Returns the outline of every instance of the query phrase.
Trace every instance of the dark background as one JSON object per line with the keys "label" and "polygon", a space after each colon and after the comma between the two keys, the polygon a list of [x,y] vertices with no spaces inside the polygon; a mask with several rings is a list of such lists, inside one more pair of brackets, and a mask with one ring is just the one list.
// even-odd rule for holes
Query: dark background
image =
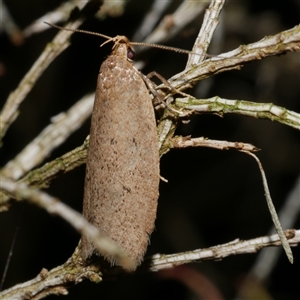
{"label": "dark background", "polygon": [[[161,158],[161,175],[168,179],[169,183],[161,182],[156,228],[151,238],[148,254],[163,253],[172,253],[208,247],[228,242],[237,238],[248,239],[266,235],[272,224],[265,201],[259,170],[254,160],[248,156],[235,151],[221,151],[203,148],[173,150]],[[71,46],[58,57],[43,74],[20,107],[20,114],[5,136],[0,155],[1,166],[18,154],[50,121],[51,117],[67,109],[87,93],[95,90],[97,76],[101,62],[109,54],[110,46],[98,48],[103,41],[96,37],[78,34],[71,37]],[[42,209],[24,202],[12,204],[10,211],[0,214],[0,273],[3,270],[16,228],[18,232],[13,255],[5,282],[4,288],[32,279],[44,268],[51,269],[65,262],[71,255],[80,237],[71,226],[59,218],[51,216]],[[194,116],[189,124],[180,126],[177,134],[208,137],[221,140],[249,142],[263,150],[257,153],[264,166],[275,206],[279,211],[299,175],[300,165],[300,133],[295,129],[273,122],[236,115],[226,115],[222,118],[210,115]],[[289,53],[283,56],[269,58],[244,66],[241,71],[233,71],[214,76],[208,89],[205,82],[201,83],[191,92],[194,96],[206,98],[214,96],[275,104],[300,113],[300,53]],[[255,42],[267,35],[271,35],[293,27],[299,23],[300,4],[296,1],[229,1],[225,7],[221,20],[223,28],[223,43],[219,52],[229,51],[243,44]],[[175,280],[163,278],[160,273],[152,274],[135,274],[97,285],[86,281],[70,289],[70,294],[64,299],[196,299],[196,295],[183,284]],[[19,47],[11,43],[5,33],[1,35],[0,59],[5,68],[5,73],[1,76],[0,103],[2,107],[9,94],[14,90],[48,43],[58,33],[54,28],[30,37]],[[258,254],[231,256],[219,262],[210,261],[189,266],[213,282],[227,300],[236,296],[242,280],[254,264]],[[283,251],[273,271],[263,286],[273,299],[298,299],[299,293],[298,288],[300,259],[299,248],[293,248],[295,264],[290,265]],[[123,15],[117,18],[107,18],[101,21],[94,18],[87,20],[81,28],[106,34],[111,36],[120,35],[132,36],[153,1],[135,1],[128,4]],[[47,191],[75,209],[81,212],[83,191],[84,167],[80,167],[55,181]],[[56,7],[62,1],[25,1],[10,0],[5,3],[21,29]],[[154,50],[149,50],[144,75],[154,70],[167,79],[185,68],[187,55]],[[191,49],[202,21],[202,15],[167,44],[186,49]],[[82,144],[89,131],[89,120],[49,157],[48,162]],[[172,12],[181,2],[175,0],[168,13]],[[300,222],[298,218],[292,228],[299,228]]]}

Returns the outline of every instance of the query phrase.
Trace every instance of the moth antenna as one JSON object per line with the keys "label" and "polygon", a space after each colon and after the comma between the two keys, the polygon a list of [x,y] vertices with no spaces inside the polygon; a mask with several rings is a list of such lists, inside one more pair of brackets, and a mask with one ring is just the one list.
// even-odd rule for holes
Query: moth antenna
{"label": "moth antenna", "polygon": [[54,28],[55,28],[68,31],[74,32],[78,32],[87,34],[91,35],[98,36],[108,39],[113,39],[112,37],[99,33],[83,30],[78,29],[74,29],[66,28],[59,26],[46,22],[43,22],[46,24]]}
{"label": "moth antenna", "polygon": [[148,43],[138,42],[130,42],[130,44],[137,46],[147,46],[151,47],[165,50],[172,51],[185,54],[194,54],[198,55],[198,54],[191,51],[178,48],[174,47],[168,46],[157,44]]}
{"label": "moth antenna", "polygon": [[[200,55],[197,53],[195,53],[191,51],[178,48],[174,47],[157,44],[148,43],[140,42],[130,42],[131,45],[142,46],[147,46],[149,47],[161,49],[169,51],[173,51],[179,53],[196,55]],[[68,31],[75,32],[83,33],[96,36],[99,36],[107,39],[109,41],[104,42],[101,46],[111,41],[114,41],[115,38],[99,33],[83,30],[66,28],[59,26],[47,22],[43,22],[46,24],[54,28],[55,28]]]}

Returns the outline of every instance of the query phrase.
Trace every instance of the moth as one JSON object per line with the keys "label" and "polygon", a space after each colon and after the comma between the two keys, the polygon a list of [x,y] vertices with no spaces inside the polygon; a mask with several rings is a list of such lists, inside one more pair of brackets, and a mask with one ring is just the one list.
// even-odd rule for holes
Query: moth
{"label": "moth", "polygon": [[[159,171],[159,151],[155,116],[151,98],[145,84],[138,71],[132,64],[134,50],[126,36],[117,36],[114,40],[112,53],[102,64],[99,72],[91,123],[89,148],[86,166],[86,174],[84,188],[83,214],[88,221],[99,229],[101,233],[106,235],[121,246],[133,260],[136,268],[142,261],[148,245],[150,236],[154,228],[156,216],[160,176]],[[82,257],[86,259],[96,253],[94,245],[90,239],[82,235]],[[104,257],[112,264],[116,263],[115,258],[103,253]]]}
{"label": "moth", "polygon": [[[86,168],[86,174],[84,187],[83,216],[103,234],[110,238],[122,247],[134,263],[133,270],[141,263],[148,246],[150,236],[153,231],[156,217],[160,178],[159,167],[159,150],[155,116],[151,98],[149,94],[143,78],[145,78],[133,65],[132,60],[134,56],[133,45],[149,46],[184,53],[192,53],[186,50],[160,45],[135,42],[130,42],[126,36],[117,36],[113,38],[102,34],[83,30],[75,30],[61,27],[44,22],[54,28],[100,36],[108,39],[102,45],[110,42],[114,43],[111,53],[101,66],[97,82],[94,106],[92,114],[89,147]],[[82,259],[86,260],[94,254],[102,255],[113,265],[118,263],[113,255],[98,252],[89,238],[83,235],[81,242]]]}

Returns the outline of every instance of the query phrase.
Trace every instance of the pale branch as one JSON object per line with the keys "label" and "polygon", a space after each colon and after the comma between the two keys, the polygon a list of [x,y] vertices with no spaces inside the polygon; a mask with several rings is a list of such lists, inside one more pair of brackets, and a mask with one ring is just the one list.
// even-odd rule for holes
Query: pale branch
{"label": "pale branch", "polygon": [[77,6],[80,11],[86,4],[84,1],[77,1],[75,4],[74,1],[70,1],[62,3],[57,7],[57,8],[52,11],[47,13],[41,17],[37,19],[23,30],[24,37],[28,37],[34,34],[37,34],[46,30],[48,30],[51,28],[49,26],[45,26],[44,21],[46,20],[47,22],[55,24],[61,22],[66,22],[69,17],[71,11]]}
{"label": "pale branch", "polygon": [[[80,257],[80,247],[77,247],[73,255],[62,265],[50,270],[43,269],[37,277],[29,281],[14,286],[0,293],[1,300],[19,300],[24,299],[26,295],[28,298],[41,299],[51,294],[64,295],[68,293],[68,288],[79,283],[84,279],[88,279],[93,282],[98,283],[109,278],[124,274],[124,270],[117,267],[106,269],[101,262],[93,262],[82,264]],[[164,269],[190,263],[199,263],[208,260],[214,260],[219,261],[229,256],[253,253],[257,252],[262,248],[281,245],[278,235],[274,234],[275,235],[265,236],[243,241],[238,239],[228,243],[207,248],[167,255],[165,254],[157,254],[146,258],[142,265],[135,272],[155,272]],[[291,246],[297,246],[300,242],[300,230],[289,229],[284,232]]]}
{"label": "pale branch", "polygon": [[[88,1],[79,1],[75,0],[62,3],[56,8],[50,12],[47,13],[41,17],[37,19],[23,30],[24,37],[28,37],[34,34],[37,34],[46,30],[50,29],[50,26],[46,27],[43,22],[46,21],[52,24],[56,24],[61,22],[63,23],[67,21],[70,16],[70,12],[76,8],[82,10],[86,5]],[[118,1],[104,1],[100,9],[96,15],[100,20],[108,16],[117,16],[123,13],[124,7],[126,4],[126,0]],[[94,0],[93,2],[95,3],[98,2]]]}
{"label": "pale branch", "polygon": [[163,14],[172,3],[173,2],[167,1],[155,0],[152,4],[150,8],[143,19],[141,24],[139,25],[134,34],[132,37],[132,41],[141,41],[152,32],[154,27],[159,21]]}
{"label": "pale branch", "polygon": [[169,104],[169,106],[175,109],[171,111],[179,111],[178,116],[172,115],[170,118],[168,111],[166,110],[158,125],[159,147],[161,156],[169,151],[172,144],[171,138],[172,139],[179,122],[178,119],[179,117],[197,113],[211,113],[219,115],[230,114],[239,114],[256,118],[268,119],[294,128],[300,130],[300,114],[290,111],[283,107],[277,106],[271,103],[259,103],[241,100],[231,100],[222,98],[217,96],[207,99],[196,99],[192,97],[176,98],[173,104]]}
{"label": "pale branch", "polygon": [[[35,84],[37,80],[47,68],[54,59],[63,51],[69,46],[68,40],[72,33],[67,31],[59,31],[56,36],[51,43],[48,43],[46,47],[40,56],[28,72],[24,77],[15,91],[11,93],[4,106],[0,114],[0,126],[1,130],[0,135],[0,140],[1,142],[7,130],[17,117],[19,113],[18,109],[20,105],[31,90]],[[82,19],[76,21],[68,23],[68,27],[75,29],[83,23]]]}
{"label": "pale branch", "polygon": [[[173,267],[184,264],[196,262],[198,263],[207,260],[216,260],[218,261],[226,257],[233,255],[243,254],[250,253],[256,253],[261,249],[265,247],[276,246],[281,246],[281,243],[277,233],[273,235],[260,237],[244,241],[237,239],[231,242],[224,244],[204,249],[199,249],[171,255],[167,255],[157,254],[148,259],[145,260],[145,264],[149,263],[149,259],[151,264],[149,268],[152,271],[156,271],[167,268]],[[291,246],[297,246],[300,242],[300,230],[289,229],[284,232]]]}
{"label": "pale branch", "polygon": [[[272,36],[268,36],[257,42],[251,44],[239,46],[237,49],[231,51],[206,60],[185,70],[182,72],[177,74],[168,80],[171,85],[177,89],[183,90],[184,89],[190,87],[199,81],[216,74],[230,70],[239,70],[246,63],[257,60],[276,55],[279,55],[288,52],[300,52],[300,24],[291,29],[284,31]],[[165,86],[161,85],[156,88],[159,89]]]}
{"label": "pale branch", "polygon": [[45,188],[49,187],[53,180],[55,180],[59,175],[63,175],[84,164],[85,164],[87,156],[87,152],[89,144],[89,135],[82,145],[48,163],[45,164],[41,167],[30,172],[24,177],[20,181],[32,187],[41,188]]}
{"label": "pale branch", "polygon": [[[47,188],[57,177],[62,175],[86,163],[87,152],[89,141],[88,137],[85,141],[83,145],[78,147],[58,158],[50,162],[45,164],[41,167],[30,172],[24,177],[18,181],[24,183],[28,186],[38,188]],[[0,191],[0,212],[8,209],[9,202],[10,198],[9,196]]]}
{"label": "pale branch", "polygon": [[173,37],[181,31],[188,24],[197,18],[202,12],[207,5],[207,2],[191,1],[183,1],[176,11],[170,15],[166,15],[163,19],[147,38],[143,41],[149,43],[164,43]]}
{"label": "pale branch", "polygon": [[[259,282],[265,282],[272,272],[276,265],[278,261],[280,253],[281,252],[279,248],[273,248],[271,249],[263,249],[258,255],[255,262],[248,273],[247,277],[257,280]],[[300,195],[300,176],[298,176],[297,180],[289,193],[283,203],[278,214],[283,228],[292,228],[297,220],[299,214],[300,208],[300,203],[299,199]],[[246,283],[247,279],[242,284],[239,289],[242,290]],[[269,234],[274,234],[274,228],[270,228]]]}
{"label": "pale branch", "polygon": [[248,143],[236,142],[231,142],[219,140],[213,140],[206,138],[203,137],[195,138],[179,136],[176,136],[172,138],[170,148],[178,148],[199,147],[205,147],[223,150],[235,149],[241,151],[246,151],[255,152],[259,150],[258,148],[253,145]]}
{"label": "pale branch", "polygon": [[267,181],[264,170],[260,161],[257,156],[250,152],[257,151],[258,149],[252,145],[248,144],[238,143],[239,142],[233,143],[222,141],[209,140],[202,137],[203,138],[178,137],[172,138],[172,144],[174,148],[196,147],[199,146],[205,147],[215,148],[223,150],[231,147],[243,152],[253,157],[256,161],[259,167],[261,173],[265,195],[267,203],[271,216],[273,223],[282,243],[283,247],[290,262],[293,263],[293,256],[287,240],[284,234],[278,217],[275,208],[273,204],[268,186]]}
{"label": "pale branch", "polygon": [[281,225],[275,208],[271,197],[266,177],[263,167],[260,161],[256,155],[248,151],[241,150],[243,152],[253,157],[256,161],[259,167],[259,169],[261,173],[265,196],[270,214],[275,228],[280,238],[282,245],[287,256],[291,264],[293,264],[293,255],[290,247],[286,237],[285,236]]}
{"label": "pale branch", "polygon": [[10,179],[2,176],[0,184],[0,188],[17,200],[26,200],[45,209],[50,214],[58,215],[76,229],[81,235],[85,235],[92,240],[95,246],[100,253],[106,253],[113,256],[118,263],[126,269],[132,269],[134,265],[133,261],[128,257],[121,247],[109,238],[99,232],[97,228],[89,223],[81,214],[61,202],[56,198],[52,197],[46,193],[39,190],[30,188],[25,183],[17,183]]}
{"label": "pale branch", "polygon": [[33,279],[14,286],[1,292],[0,293],[0,298],[5,300],[42,299],[51,294],[58,295],[67,295],[68,293],[67,287],[80,283],[84,278],[89,278],[95,282],[100,282],[102,275],[96,266],[84,266],[81,261],[79,247],[77,247],[71,258],[70,258],[63,264],[49,271],[47,269],[43,268],[39,274]]}
{"label": "pale branch", "polygon": [[209,46],[211,42],[212,37],[219,22],[219,17],[221,13],[223,7],[225,3],[225,0],[212,0],[209,7],[206,11],[201,28],[198,35],[192,50],[193,53],[197,53],[199,55],[190,55],[185,69],[190,69],[194,65],[199,63],[203,61],[206,55]]}
{"label": "pale branch", "polygon": [[44,159],[48,157],[52,151],[60,145],[75,131],[82,125],[91,114],[94,100],[94,94],[89,94],[76,103],[67,111],[56,116],[51,119],[52,123],[45,128],[41,133],[18,154],[14,159],[6,164],[0,173],[0,176],[6,176],[14,179],[18,179],[30,170],[44,161]]}
{"label": "pale branch", "polygon": [[286,108],[275,105],[271,103],[260,103],[241,100],[230,100],[216,96],[208,99],[182,98],[177,98],[175,102],[177,110],[179,107],[184,111],[189,110],[193,112],[206,113],[217,113],[218,115],[229,114],[238,114],[253,117],[255,118],[268,119],[271,121],[275,121],[294,128],[300,130],[300,114],[292,111],[287,110]]}

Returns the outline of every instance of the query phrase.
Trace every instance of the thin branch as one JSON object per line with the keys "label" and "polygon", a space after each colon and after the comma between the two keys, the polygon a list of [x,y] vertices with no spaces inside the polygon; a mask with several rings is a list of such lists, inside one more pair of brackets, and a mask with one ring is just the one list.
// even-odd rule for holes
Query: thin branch
{"label": "thin branch", "polygon": [[[0,135],[0,140],[1,142],[7,130],[17,117],[19,113],[18,110],[20,105],[27,95],[31,90],[35,84],[37,80],[47,68],[54,59],[64,50],[69,46],[68,40],[72,33],[68,31],[59,31],[56,36],[51,43],[48,43],[46,47],[40,56],[22,80],[19,85],[15,91],[11,93],[0,114],[0,126],[1,130]],[[76,21],[68,23],[68,27],[75,29],[79,27],[82,24],[83,20],[81,19]]]}
{"label": "thin branch", "polygon": [[[300,24],[291,29],[279,33],[275,35],[266,37],[259,41],[251,44],[239,46],[238,48],[232,51],[218,55],[218,56],[208,59],[182,72],[177,74],[168,80],[172,86],[181,90],[189,87],[199,81],[219,73],[230,70],[239,70],[245,63],[265,58],[270,56],[279,55],[288,52],[300,52]],[[156,88],[163,88],[162,84]]]}
{"label": "thin branch", "polygon": [[[49,187],[50,183],[60,176],[82,165],[86,162],[87,152],[89,142],[89,138],[88,136],[83,145],[78,147],[58,158],[44,165],[40,168],[34,170],[28,173],[26,176],[18,181],[24,183],[28,186],[38,188],[45,188]],[[0,192],[0,212],[8,210],[8,208],[10,197],[1,191]]]}
{"label": "thin branch", "polygon": [[[37,19],[23,30],[24,37],[28,37],[34,34],[37,34],[46,30],[50,29],[50,27],[46,27],[43,22],[46,21],[53,24],[56,24],[60,22],[66,22],[70,16],[70,12],[76,7],[81,10],[87,5],[87,1],[70,0],[61,4],[51,12],[47,13],[41,17]],[[96,15],[100,20],[108,16],[113,16],[111,17],[122,15],[127,1],[123,0],[115,1],[107,1],[107,0],[102,2],[103,3],[100,9]]]}
{"label": "thin branch", "polygon": [[169,7],[172,2],[171,1],[167,1],[155,0],[152,5],[151,7],[145,16],[142,22],[138,27],[132,38],[132,41],[141,41],[152,32],[153,28],[167,8]]}
{"label": "thin branch", "polygon": [[258,148],[253,145],[248,143],[236,142],[232,142],[216,140],[211,140],[207,138],[202,137],[196,138],[184,137],[180,136],[176,136],[172,138],[172,146],[170,147],[177,148],[198,147],[204,147],[213,148],[221,150],[235,149],[241,151],[246,151],[255,152],[259,150]]}
{"label": "thin branch", "polygon": [[252,117],[256,118],[267,119],[278,122],[283,124],[294,128],[300,130],[300,114],[292,111],[287,110],[286,108],[275,105],[271,103],[260,103],[241,100],[229,100],[217,96],[207,99],[183,98],[176,98],[176,106],[182,109],[187,109],[193,111],[191,112],[208,113],[206,112],[216,113],[220,115],[227,114],[238,114]]}
{"label": "thin branch", "polygon": [[[295,184],[285,200],[278,214],[283,228],[292,228],[297,221],[300,209],[300,175]],[[272,272],[276,265],[279,257],[280,252],[280,248],[273,248],[268,251],[262,250],[259,254],[248,275],[252,278],[256,278],[258,281],[262,282],[266,281]],[[273,226],[269,233],[271,234],[275,231]]]}
{"label": "thin branch", "polygon": [[261,173],[265,195],[269,211],[276,230],[280,238],[282,245],[289,260],[292,265],[293,263],[293,255],[290,247],[286,237],[281,226],[278,216],[271,197],[265,173],[262,165],[260,161],[256,155],[248,151],[241,151],[253,157],[256,161],[259,167]]}
{"label": "thin branch", "polygon": [[18,200],[27,200],[32,203],[45,209],[50,214],[58,215],[69,223],[81,234],[90,238],[100,253],[107,253],[115,257],[116,261],[126,269],[131,270],[133,266],[133,262],[125,253],[122,248],[110,239],[99,232],[97,228],[88,223],[88,222],[82,215],[58,200],[58,199],[50,196],[44,192],[34,189],[29,188],[25,183],[17,183],[8,178],[1,177],[0,188],[11,195]]}
{"label": "thin branch", "polygon": [[185,0],[177,9],[173,14],[165,16],[163,20],[160,23],[153,31],[143,42],[150,43],[164,43],[177,34],[188,24],[197,18],[201,13],[207,5],[207,2],[191,1]]}
{"label": "thin branch", "polygon": [[74,3],[74,1],[70,1],[62,3],[59,6],[52,11],[47,13],[41,17],[37,19],[23,30],[24,37],[28,37],[34,34],[38,34],[39,33],[50,29],[50,27],[45,26],[44,21],[47,20],[47,22],[57,24],[55,23],[64,22],[69,18],[70,12],[77,6],[80,10],[87,4],[83,1],[77,1],[77,3]]}
{"label": "thin branch", "polygon": [[[80,260],[80,253],[79,248],[76,248],[74,254],[62,265],[55,268],[50,271],[44,268],[41,271],[35,278],[29,281],[18,284],[0,293],[0,299],[5,300],[42,299],[51,294],[58,295],[67,295],[68,293],[67,287],[78,283],[87,278],[93,279],[94,282],[101,282],[101,274],[97,268],[93,266],[83,266]],[[59,287],[59,290],[56,288]]]}
{"label": "thin branch", "polygon": [[[97,283],[105,279],[119,275],[124,274],[124,270],[120,268],[109,268],[105,273],[101,264],[92,263],[84,265],[80,264],[80,250],[78,247],[70,259],[64,264],[49,271],[43,269],[37,277],[29,281],[16,285],[11,288],[4,291],[0,294],[1,299],[6,300],[10,299],[19,300],[24,299],[25,295],[37,299],[41,299],[48,295],[53,294],[57,295],[62,294],[66,295],[68,293],[67,289],[87,278],[93,282]],[[254,239],[243,241],[237,239],[228,243],[212,247],[168,255],[157,254],[153,256],[146,258],[143,264],[138,268],[136,272],[155,272],[164,269],[176,266],[190,263],[201,262],[208,260],[214,260],[218,261],[229,256],[236,255],[254,253],[265,247],[277,246],[281,245],[278,235],[274,235],[259,237]],[[284,232],[288,238],[290,245],[295,246],[300,243],[300,230],[291,229]],[[60,289],[56,290],[59,285]]]}
{"label": "thin branch", "polygon": [[[276,246],[281,246],[280,240],[277,234],[272,235],[260,237],[254,239],[246,240],[245,241],[237,239],[231,242],[225,244],[219,245],[205,249],[199,249],[182,253],[179,253],[171,255],[166,255],[156,254],[150,258],[151,262],[150,271],[156,271],[167,268],[173,267],[184,264],[196,262],[198,263],[207,260],[220,260],[224,258],[229,256],[250,253],[256,253],[261,249],[265,247]],[[295,230],[291,229],[285,231],[288,241],[292,246],[297,246],[300,242],[300,230]],[[145,264],[148,263],[146,259]]]}
{"label": "thin branch", "polygon": [[30,172],[24,177],[20,181],[32,187],[39,188],[45,188],[49,187],[52,182],[57,178],[61,176],[86,163],[87,153],[88,148],[89,144],[89,135],[82,145],[48,163],[44,164],[41,168],[36,169]]}
{"label": "thin branch", "polygon": [[190,69],[194,65],[203,61],[207,52],[207,50],[211,42],[212,37],[219,22],[219,17],[221,13],[223,7],[225,3],[225,0],[212,0],[211,3],[204,16],[203,22],[200,30],[192,50],[193,53],[197,53],[199,55],[190,55],[185,69]]}
{"label": "thin branch", "polygon": [[18,179],[40,163],[44,161],[45,158],[49,156],[52,151],[60,145],[75,131],[82,125],[91,114],[94,100],[94,94],[89,94],[73,105],[67,112],[61,113],[51,119],[52,123],[45,128],[40,134],[17,155],[12,161],[8,162],[1,172],[0,175],[16,179]]}
{"label": "thin branch", "polygon": [[217,96],[207,99],[196,99],[191,96],[189,97],[175,99],[175,104],[169,104],[169,106],[173,107],[172,113],[177,110],[178,112],[177,116],[169,116],[169,112],[166,110],[158,125],[159,147],[161,156],[169,151],[173,144],[172,139],[179,122],[180,117],[198,113],[214,113],[221,116],[228,113],[245,115],[256,118],[264,118],[284,124],[294,128],[300,130],[300,114],[275,105],[271,103],[261,103],[239,100],[231,100],[222,98]]}
{"label": "thin branch", "polygon": [[[247,275],[239,286],[239,292],[243,291],[249,283],[249,281],[253,282],[253,279],[259,283],[266,282],[277,264],[281,249],[275,247],[271,249],[263,249],[258,255],[255,262],[251,268]],[[291,228],[296,221],[299,213],[300,207],[300,175],[295,184],[287,197],[284,202],[278,214],[282,224],[283,228]],[[274,228],[272,228],[270,234],[274,233]]]}

